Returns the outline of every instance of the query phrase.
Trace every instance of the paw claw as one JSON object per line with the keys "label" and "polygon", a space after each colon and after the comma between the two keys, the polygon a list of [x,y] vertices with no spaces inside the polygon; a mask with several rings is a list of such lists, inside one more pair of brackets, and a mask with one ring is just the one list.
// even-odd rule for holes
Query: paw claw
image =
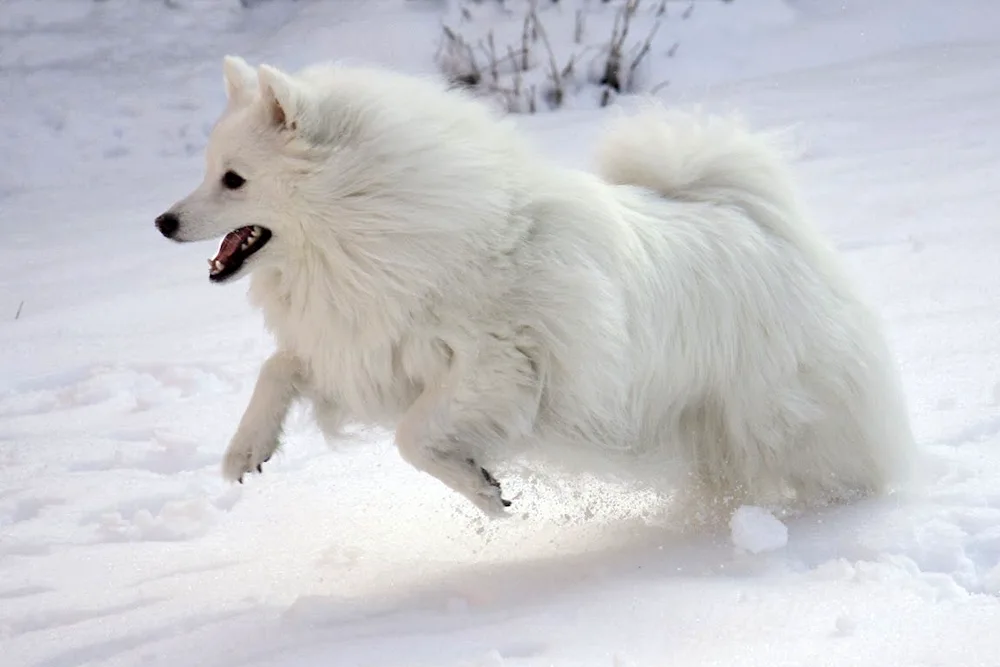
{"label": "paw claw", "polygon": [[[492,507],[487,512],[494,515],[500,515],[504,512],[500,508],[505,508],[511,506],[511,501],[501,497],[501,484],[489,471],[482,467],[479,467],[479,471],[484,481],[486,481],[490,488],[490,493],[486,495],[487,503]],[[474,462],[470,458],[469,462],[475,466]],[[496,503],[500,503],[498,509]]]}
{"label": "paw claw", "polygon": [[244,483],[244,477],[255,473],[262,473],[264,463],[270,460],[277,446],[276,443],[265,447],[259,442],[248,442],[244,439],[234,437],[224,455],[222,465],[222,472],[224,479]]}
{"label": "paw claw", "polygon": [[501,487],[499,481],[488,471],[484,468],[480,467],[480,472],[486,482],[497,488]]}

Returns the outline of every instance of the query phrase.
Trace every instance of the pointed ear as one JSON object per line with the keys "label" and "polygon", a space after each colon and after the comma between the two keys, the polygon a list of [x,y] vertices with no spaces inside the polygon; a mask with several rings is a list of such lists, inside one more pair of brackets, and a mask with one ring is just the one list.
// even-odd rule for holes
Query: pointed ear
{"label": "pointed ear", "polygon": [[258,69],[258,79],[262,99],[268,118],[274,126],[285,129],[296,129],[298,125],[299,103],[299,92],[295,81],[286,74],[273,67],[266,65],[261,65]]}
{"label": "pointed ear", "polygon": [[248,100],[256,82],[256,72],[245,60],[237,56],[226,55],[223,60],[223,72],[227,98],[231,105],[241,104]]}

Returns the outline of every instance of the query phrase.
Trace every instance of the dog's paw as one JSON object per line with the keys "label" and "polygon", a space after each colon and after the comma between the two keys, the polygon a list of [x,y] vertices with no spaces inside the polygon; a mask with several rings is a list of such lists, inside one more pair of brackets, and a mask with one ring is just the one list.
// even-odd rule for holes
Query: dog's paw
{"label": "dog's paw", "polygon": [[224,456],[222,466],[222,475],[227,481],[243,483],[244,475],[254,472],[261,473],[263,464],[269,460],[278,446],[277,441],[271,444],[253,443],[234,438],[230,444]]}
{"label": "dog's paw", "polygon": [[486,484],[477,488],[475,495],[471,499],[476,506],[489,516],[496,518],[508,516],[507,508],[511,506],[511,501],[503,498],[499,481],[486,469],[478,466],[470,459],[469,464],[478,467],[482,479]]}

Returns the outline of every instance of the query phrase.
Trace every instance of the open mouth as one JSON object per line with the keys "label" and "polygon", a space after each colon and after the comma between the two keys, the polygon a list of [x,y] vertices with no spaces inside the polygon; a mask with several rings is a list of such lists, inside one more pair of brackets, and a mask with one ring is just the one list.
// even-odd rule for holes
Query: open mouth
{"label": "open mouth", "polygon": [[216,255],[208,260],[210,268],[210,280],[214,282],[221,282],[234,275],[240,268],[246,260],[265,246],[272,236],[271,231],[265,227],[255,226],[245,226],[229,232],[222,240]]}

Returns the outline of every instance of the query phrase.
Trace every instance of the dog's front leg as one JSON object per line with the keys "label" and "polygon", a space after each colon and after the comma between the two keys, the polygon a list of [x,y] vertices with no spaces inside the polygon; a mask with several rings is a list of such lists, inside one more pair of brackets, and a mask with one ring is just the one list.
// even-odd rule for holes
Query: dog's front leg
{"label": "dog's front leg", "polygon": [[298,397],[302,369],[299,361],[292,355],[279,351],[267,359],[261,367],[250,401],[224,456],[222,469],[225,479],[241,482],[244,475],[255,470],[260,473],[262,464],[268,460],[277,449],[284,422],[292,403]]}
{"label": "dog's front leg", "polygon": [[539,405],[540,383],[535,363],[519,348],[512,343],[491,338],[485,349],[481,346],[466,364],[457,357],[448,381],[425,390],[405,414],[396,431],[396,443],[402,457],[413,466],[433,476],[468,499],[488,516],[503,516],[510,502],[502,497],[500,484],[483,465],[482,460],[502,460],[504,446],[528,435],[533,428]]}

